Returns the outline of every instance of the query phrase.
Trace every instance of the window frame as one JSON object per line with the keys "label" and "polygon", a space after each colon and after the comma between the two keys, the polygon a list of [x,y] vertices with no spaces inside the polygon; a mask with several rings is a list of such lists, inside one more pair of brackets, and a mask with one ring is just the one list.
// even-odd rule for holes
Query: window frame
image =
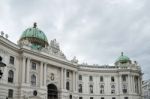
{"label": "window frame", "polygon": [[37,63],[36,62],[32,62],[32,70],[36,70],[37,68]]}
{"label": "window frame", "polygon": [[66,83],[66,90],[70,90],[70,84],[68,80]]}
{"label": "window frame", "polygon": [[8,98],[13,98],[14,90],[12,89],[8,89]]}
{"label": "window frame", "polygon": [[100,82],[104,82],[104,77],[102,76],[100,76]]}
{"label": "window frame", "polygon": [[79,80],[82,80],[82,75],[79,75]]}
{"label": "window frame", "polygon": [[79,93],[82,93],[82,84],[79,84]]}
{"label": "window frame", "polygon": [[14,65],[15,62],[13,61],[15,61],[15,57],[11,56],[10,55],[9,64]]}
{"label": "window frame", "polygon": [[8,83],[13,83],[14,81],[14,71],[13,70],[9,70],[8,73]]}
{"label": "window frame", "polygon": [[35,74],[32,74],[31,77],[31,84],[32,86],[36,86],[37,80],[37,78]]}
{"label": "window frame", "polygon": [[90,75],[89,77],[89,81],[93,81],[93,76]]}
{"label": "window frame", "polygon": [[111,82],[115,82],[115,77],[113,76],[111,76]]}
{"label": "window frame", "polygon": [[93,94],[94,93],[93,88],[94,87],[91,83],[89,86],[90,95],[91,94]]}

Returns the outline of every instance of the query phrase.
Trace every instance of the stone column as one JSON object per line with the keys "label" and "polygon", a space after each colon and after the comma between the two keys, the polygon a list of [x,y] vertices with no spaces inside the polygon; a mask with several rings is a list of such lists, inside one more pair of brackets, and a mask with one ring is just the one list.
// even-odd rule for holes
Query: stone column
{"label": "stone column", "polygon": [[120,94],[124,93],[122,91],[122,76],[123,75],[119,74],[119,91],[120,89],[119,94]]}
{"label": "stone column", "polygon": [[132,86],[132,93],[134,93],[134,89],[133,78],[133,74],[131,77],[132,84],[131,88]]}
{"label": "stone column", "polygon": [[25,83],[25,69],[26,63],[26,59],[27,58],[23,57],[22,66],[22,83]]}
{"label": "stone column", "polygon": [[66,69],[64,69],[64,88],[66,91]]}
{"label": "stone column", "polygon": [[46,88],[46,83],[47,71],[47,64],[44,64],[44,85]]}
{"label": "stone column", "polygon": [[41,62],[40,65],[40,87],[42,87],[43,83],[43,62]]}
{"label": "stone column", "polygon": [[135,83],[134,76],[132,76],[133,86],[133,93],[135,93]]}
{"label": "stone column", "polygon": [[129,73],[128,76],[128,93],[131,93],[131,88],[130,77],[131,77]]}
{"label": "stone column", "polygon": [[79,73],[75,72],[75,90],[77,93],[78,89],[78,74]]}
{"label": "stone column", "polygon": [[131,85],[130,83],[131,89],[131,93],[133,93],[133,89],[132,85],[133,87],[132,75],[130,75],[130,79]]}
{"label": "stone column", "polygon": [[63,84],[64,86],[63,82],[64,83],[63,79],[64,77],[63,68],[61,68],[61,90],[63,90]]}
{"label": "stone column", "polygon": [[30,82],[30,74],[29,76],[30,70],[30,65],[31,67],[30,62],[30,58],[28,58],[27,63],[27,76],[26,81],[27,79],[27,84],[31,83]]}
{"label": "stone column", "polygon": [[72,81],[73,87],[73,92],[77,91],[76,90],[76,85],[74,84],[76,84],[75,71],[73,71],[73,83]]}
{"label": "stone column", "polygon": [[138,78],[138,89],[139,95],[141,93],[141,89],[140,82],[140,75]]}

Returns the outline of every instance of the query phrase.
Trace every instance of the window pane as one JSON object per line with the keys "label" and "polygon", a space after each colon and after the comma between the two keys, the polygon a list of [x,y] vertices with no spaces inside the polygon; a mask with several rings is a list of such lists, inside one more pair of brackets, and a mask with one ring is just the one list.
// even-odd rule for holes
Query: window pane
{"label": "window pane", "polygon": [[70,86],[69,82],[66,82],[66,89],[69,90],[70,90]]}
{"label": "window pane", "polygon": [[82,80],[82,75],[79,75],[79,80]]}
{"label": "window pane", "polygon": [[11,69],[8,73],[8,81],[9,83],[13,83],[14,73]]}
{"label": "window pane", "polygon": [[100,82],[103,82],[103,76],[100,76]]}
{"label": "window pane", "polygon": [[81,97],[79,97],[79,99],[84,99]]}
{"label": "window pane", "polygon": [[93,85],[90,85],[90,93],[93,93]]}
{"label": "window pane", "polygon": [[32,62],[32,69],[35,70],[36,70],[36,63]]}
{"label": "window pane", "polygon": [[90,97],[90,99],[93,99],[93,97]]}
{"label": "window pane", "polygon": [[31,85],[36,85],[36,77],[37,76],[33,75],[31,77]]}
{"label": "window pane", "polygon": [[68,70],[66,75],[67,75],[68,78],[69,76],[69,72]]}
{"label": "window pane", "polygon": [[9,62],[10,64],[14,64],[14,57],[12,56],[10,56],[10,61]]}
{"label": "window pane", "polygon": [[82,84],[79,84],[79,92],[82,93]]}
{"label": "window pane", "polygon": [[8,98],[13,98],[13,91],[14,90],[10,89],[8,91]]}
{"label": "window pane", "polygon": [[115,80],[113,76],[111,78],[111,82],[114,82]]}
{"label": "window pane", "polygon": [[91,76],[89,76],[89,81],[93,81],[93,77]]}

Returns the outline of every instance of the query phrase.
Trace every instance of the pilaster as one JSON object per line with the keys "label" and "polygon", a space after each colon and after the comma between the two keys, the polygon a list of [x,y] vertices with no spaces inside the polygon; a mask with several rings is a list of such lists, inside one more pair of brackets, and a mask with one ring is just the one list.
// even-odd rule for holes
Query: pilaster
{"label": "pilaster", "polygon": [[43,76],[44,80],[44,86],[46,86],[46,82],[47,70],[47,64],[45,62],[44,67],[44,78]]}
{"label": "pilaster", "polygon": [[25,71],[26,67],[25,69],[26,63],[26,57],[23,57],[22,66],[22,83],[25,83]]}
{"label": "pilaster", "polygon": [[61,68],[61,90],[63,90],[64,81],[63,76],[64,78],[63,68]]}
{"label": "pilaster", "polygon": [[73,71],[73,92],[77,91],[76,90],[76,77],[75,79],[76,75],[75,77],[75,71]]}
{"label": "pilaster", "polygon": [[66,69],[64,69],[64,88],[66,91]]}
{"label": "pilaster", "polygon": [[27,72],[26,70],[27,74],[26,79],[27,80],[26,83],[29,84],[30,83],[29,79],[30,67],[30,58],[28,58],[27,61]]}
{"label": "pilaster", "polygon": [[77,93],[78,89],[78,74],[79,73],[75,72],[75,90]]}
{"label": "pilaster", "polygon": [[130,80],[131,76],[132,75],[128,74],[128,90],[129,90],[128,92],[130,95],[131,91],[131,85]]}
{"label": "pilaster", "polygon": [[42,87],[43,83],[43,62],[41,62],[40,65],[40,87]]}

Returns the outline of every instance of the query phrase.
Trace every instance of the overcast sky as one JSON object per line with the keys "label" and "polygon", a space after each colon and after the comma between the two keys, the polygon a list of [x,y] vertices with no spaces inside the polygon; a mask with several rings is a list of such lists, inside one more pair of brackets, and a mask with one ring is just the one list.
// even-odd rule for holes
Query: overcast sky
{"label": "overcast sky", "polygon": [[119,56],[122,51],[132,60],[136,60],[142,68],[144,75],[144,79],[150,79],[150,33],[150,0],[0,0],[0,31],[2,30],[9,35],[9,40],[10,40],[16,43],[25,29],[33,26],[33,22],[37,22],[38,28],[42,30],[46,34],[49,41],[56,38],[60,45],[61,49],[65,54],[69,60],[74,56],[76,56],[80,63],[86,62],[89,64],[100,64],[98,65],[110,64],[112,65]]}

